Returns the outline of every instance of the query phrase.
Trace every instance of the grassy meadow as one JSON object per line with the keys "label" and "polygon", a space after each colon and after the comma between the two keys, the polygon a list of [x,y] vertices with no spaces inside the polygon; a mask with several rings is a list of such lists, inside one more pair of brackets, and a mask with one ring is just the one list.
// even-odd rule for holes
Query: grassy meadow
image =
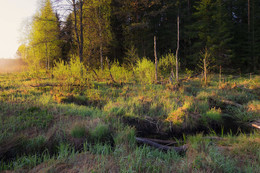
{"label": "grassy meadow", "polygon": [[[201,76],[188,79],[189,74],[182,74],[180,78],[184,79],[179,85],[170,83],[162,78],[160,84],[152,83],[147,74],[143,74],[136,69],[134,74],[121,67],[112,66],[110,71],[107,70],[88,73],[84,71],[83,78],[77,76],[78,68],[71,66],[69,70],[61,64],[50,73],[40,72],[28,72],[0,74],[0,172],[108,172],[258,172],[260,168],[260,137],[259,130],[250,125],[260,119],[260,75],[246,75],[242,76],[222,75],[221,79],[217,75],[210,75],[208,85],[204,86]],[[174,141],[168,146],[177,147],[185,145],[188,149],[184,152],[178,153],[173,150],[163,151],[136,141],[136,137]],[[110,81],[110,72],[115,79],[116,83]],[[138,78],[133,76],[139,74]]]}

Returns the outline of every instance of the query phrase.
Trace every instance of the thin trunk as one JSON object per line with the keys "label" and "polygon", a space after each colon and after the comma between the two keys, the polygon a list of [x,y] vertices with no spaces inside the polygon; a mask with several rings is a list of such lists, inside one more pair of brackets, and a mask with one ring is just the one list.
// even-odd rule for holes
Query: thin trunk
{"label": "thin trunk", "polygon": [[179,46],[180,35],[179,32],[179,9],[178,9],[177,24],[177,42],[176,57],[176,81],[179,82],[179,72],[178,74],[179,68],[178,62],[179,60],[178,61]]}
{"label": "thin trunk", "polygon": [[114,79],[110,70],[110,64],[108,58],[106,56],[106,59],[108,66],[109,71],[111,80],[112,80],[112,82],[116,83],[116,81]]}
{"label": "thin trunk", "polygon": [[[252,54],[252,48],[253,44],[252,46],[251,31],[251,9],[250,0],[248,0],[248,38],[249,52],[250,52],[249,56],[251,59],[251,63],[253,63],[253,68],[254,66],[254,58]],[[249,68],[250,69],[251,69],[250,65]]]}
{"label": "thin trunk", "polygon": [[219,81],[219,84],[221,84],[222,80],[222,67],[220,66]]}
{"label": "thin trunk", "polygon": [[48,60],[48,54],[47,43],[45,43],[45,49],[46,63],[46,72],[48,69],[48,63],[49,65]]}
{"label": "thin trunk", "polygon": [[[100,22],[102,21],[99,21],[99,30],[100,44],[100,59],[101,69],[103,72],[103,50],[102,35],[102,30]],[[100,7],[99,10],[99,20],[101,20],[101,16]]]}
{"label": "thin trunk", "polygon": [[155,81],[157,84],[158,80],[158,72],[157,65],[158,67],[157,63],[158,65],[157,61],[158,61],[157,57],[156,44],[156,36],[154,36],[154,49],[155,63]]}
{"label": "thin trunk", "polygon": [[190,0],[188,0],[188,16],[190,16]]}
{"label": "thin trunk", "polygon": [[80,56],[79,54],[80,58],[80,62],[83,62],[83,44],[84,42],[83,38],[84,40],[83,35],[83,0],[80,0]]}
{"label": "thin trunk", "polygon": [[254,68],[254,72],[258,71],[257,70],[257,66],[258,64],[257,59],[255,53],[255,1],[253,1],[252,8],[252,12],[253,16],[252,17],[252,51]]}
{"label": "thin trunk", "polygon": [[204,75],[205,87],[207,84],[207,71],[206,58],[206,54],[203,61],[204,63]]}
{"label": "thin trunk", "polygon": [[80,48],[81,50],[81,48],[79,36],[78,32],[77,21],[77,13],[76,4],[75,0],[72,0],[73,4],[74,19],[75,20],[74,23],[74,28],[75,32],[78,45],[79,55],[80,57],[81,52]]}
{"label": "thin trunk", "polygon": [[100,57],[101,69],[103,72],[103,46],[101,42],[100,49]]}
{"label": "thin trunk", "polygon": [[248,31],[250,34],[250,0],[248,0]]}

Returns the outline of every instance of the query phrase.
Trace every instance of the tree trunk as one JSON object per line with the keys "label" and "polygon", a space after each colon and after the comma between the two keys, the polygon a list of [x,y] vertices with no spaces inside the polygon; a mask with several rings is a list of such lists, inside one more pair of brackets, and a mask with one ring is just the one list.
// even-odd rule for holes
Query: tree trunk
{"label": "tree trunk", "polygon": [[100,57],[101,69],[103,72],[103,46],[101,42],[100,49]]}
{"label": "tree trunk", "polygon": [[[102,72],[103,70],[103,50],[102,35],[102,30],[100,22],[101,22],[100,20],[99,22],[99,30],[100,44],[100,62]],[[101,11],[100,13],[100,7],[99,9],[99,19],[101,20],[101,13],[100,15]]]}
{"label": "tree trunk", "polygon": [[72,0],[73,4],[74,19],[74,28],[75,32],[78,45],[78,49],[80,49],[80,44],[78,31],[77,24],[77,13],[76,4],[75,0]]}
{"label": "tree trunk", "polygon": [[159,82],[158,81],[158,71],[157,67],[158,65],[157,60],[158,62],[157,57],[156,44],[156,36],[154,36],[154,49],[155,63],[155,83]]}
{"label": "tree trunk", "polygon": [[220,66],[219,81],[219,86],[221,84],[222,80],[222,67]]}
{"label": "tree trunk", "polygon": [[45,44],[45,52],[46,56],[45,54],[46,58],[46,71],[47,71],[49,67],[47,66],[49,66],[49,62],[47,61],[49,61],[48,54],[48,47],[46,42]]}
{"label": "tree trunk", "polygon": [[177,42],[176,57],[176,80],[178,84],[179,80],[179,75],[178,70],[179,72],[179,64],[178,63],[179,59],[178,61],[179,46],[179,41],[180,37],[179,30],[179,7],[178,9],[177,24]]}
{"label": "tree trunk", "polygon": [[254,72],[257,72],[257,68],[258,64],[257,59],[255,53],[255,1],[253,0],[252,9],[252,51],[254,68]]}
{"label": "tree trunk", "polygon": [[83,35],[83,0],[80,0],[80,49],[79,53],[81,54],[79,54],[80,58],[80,62],[83,62],[83,45],[84,41],[83,38],[84,40]]}
{"label": "tree trunk", "polygon": [[248,33],[250,33],[250,0],[248,0]]}
{"label": "tree trunk", "polygon": [[81,50],[81,42],[79,37],[77,20],[77,11],[76,4],[75,0],[72,0],[73,6],[74,20],[74,28],[75,32],[78,45],[78,49],[80,58],[81,63],[82,62],[82,58],[81,55],[82,51]]}
{"label": "tree trunk", "polygon": [[204,77],[205,87],[207,84],[207,69],[206,58],[206,54],[203,61],[204,67]]}

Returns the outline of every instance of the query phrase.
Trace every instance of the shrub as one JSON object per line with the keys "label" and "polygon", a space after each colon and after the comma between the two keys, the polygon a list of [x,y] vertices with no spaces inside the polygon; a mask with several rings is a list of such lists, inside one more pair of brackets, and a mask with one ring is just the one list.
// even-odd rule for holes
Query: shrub
{"label": "shrub", "polygon": [[123,144],[127,144],[131,147],[133,148],[135,146],[136,142],[135,138],[136,134],[136,132],[134,128],[128,126],[126,127],[117,133],[117,134],[114,139],[114,140],[117,145]]}
{"label": "shrub", "polygon": [[126,68],[119,65],[119,62],[114,62],[112,65],[110,70],[112,75],[113,76],[115,80],[123,82],[125,82],[129,81],[132,77],[132,72],[128,71]]}
{"label": "shrub", "polygon": [[86,78],[86,69],[83,63],[81,63],[79,58],[78,57],[76,58],[72,58],[68,64],[67,64],[62,60],[58,62],[55,62],[55,66],[53,69],[53,73],[54,77],[60,80],[64,80],[67,84],[73,84]]}
{"label": "shrub", "polygon": [[75,138],[81,138],[85,136],[86,136],[86,128],[84,126],[80,125],[76,125],[71,131],[71,135]]}
{"label": "shrub", "polygon": [[94,142],[103,142],[108,141],[108,140],[110,137],[110,131],[108,125],[107,125],[100,123],[94,128],[94,129],[90,131],[90,140]]}
{"label": "shrub", "polygon": [[135,68],[134,69],[135,74],[137,75],[141,83],[152,84],[154,82],[155,74],[155,67],[154,63],[150,60],[146,59],[148,58],[144,58],[142,59],[137,61],[137,64]]}
{"label": "shrub", "polygon": [[217,122],[221,121],[221,116],[222,118],[221,114],[221,110],[219,109],[213,108],[207,112],[206,113],[205,115],[204,113],[204,117],[209,119],[210,120],[217,121]]}
{"label": "shrub", "polygon": [[169,77],[171,73],[172,68],[174,67],[176,63],[175,61],[175,57],[173,53],[168,53],[170,54],[167,54],[159,59],[158,65],[159,71],[164,77]]}

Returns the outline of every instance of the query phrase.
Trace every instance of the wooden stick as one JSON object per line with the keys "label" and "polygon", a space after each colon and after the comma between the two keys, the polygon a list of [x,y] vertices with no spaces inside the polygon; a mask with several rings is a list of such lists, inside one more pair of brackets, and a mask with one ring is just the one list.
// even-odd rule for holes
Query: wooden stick
{"label": "wooden stick", "polygon": [[156,143],[169,145],[169,144],[173,145],[171,144],[178,144],[178,142],[169,140],[165,140],[155,139],[145,138],[141,138],[144,139],[149,140],[153,142],[157,142]]}
{"label": "wooden stick", "polygon": [[252,122],[251,126],[252,124],[252,127],[254,127],[260,130],[260,125],[254,124]]}
{"label": "wooden stick", "polygon": [[109,57],[106,57],[106,61],[107,61],[110,75],[110,77],[113,83],[117,83],[116,82],[113,77],[110,70],[110,64],[108,58]]}
{"label": "wooden stick", "polygon": [[180,147],[172,147],[159,144],[150,140],[136,137],[136,141],[140,143],[143,143],[151,146],[164,151],[174,150],[178,153],[181,153],[186,151],[187,149],[187,145],[184,145]]}
{"label": "wooden stick", "polygon": [[244,107],[240,104],[236,103],[229,100],[223,100],[222,98],[221,102],[223,102],[223,103],[235,106],[240,108]]}

